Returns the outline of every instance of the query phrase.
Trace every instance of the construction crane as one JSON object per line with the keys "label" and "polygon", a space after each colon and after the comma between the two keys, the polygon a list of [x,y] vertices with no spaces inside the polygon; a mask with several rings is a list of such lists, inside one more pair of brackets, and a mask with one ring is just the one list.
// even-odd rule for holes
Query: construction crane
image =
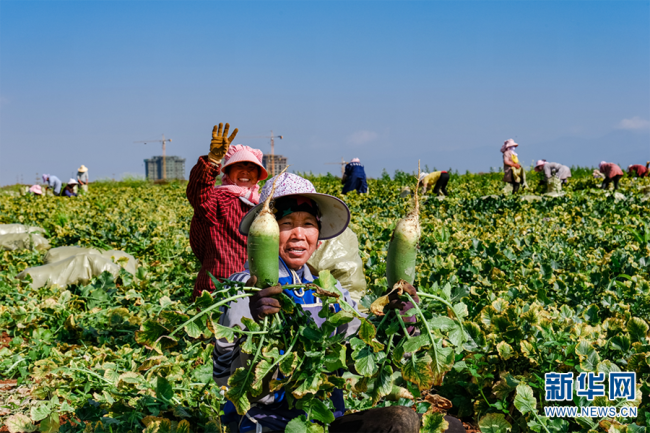
{"label": "construction crane", "polygon": [[276,138],[283,139],[283,135],[273,135],[273,131],[271,129],[271,134],[269,135],[251,136],[245,136],[240,138],[263,138],[270,139],[271,148],[270,161],[267,165],[271,165],[270,166],[271,177],[273,177],[275,173],[274,174],[275,169],[274,160],[274,139]]}
{"label": "construction crane", "polygon": [[162,140],[156,140],[136,141],[133,143],[144,143],[145,145],[148,143],[156,142],[158,143],[162,143],[162,154],[163,162],[162,175],[162,179],[165,180],[166,178],[166,143],[168,142],[172,143],[172,139],[166,139],[164,134],[162,134]]}
{"label": "construction crane", "polygon": [[341,170],[342,176],[344,175],[345,171],[345,166],[348,162],[345,161],[343,157],[341,158],[341,162],[323,163],[326,165],[330,165],[334,164],[337,165],[341,165]]}

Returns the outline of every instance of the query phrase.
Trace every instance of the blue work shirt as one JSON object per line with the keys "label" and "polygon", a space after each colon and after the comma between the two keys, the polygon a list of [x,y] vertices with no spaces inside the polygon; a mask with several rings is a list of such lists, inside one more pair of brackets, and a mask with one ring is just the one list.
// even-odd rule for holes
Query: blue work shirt
{"label": "blue work shirt", "polygon": [[359,163],[355,162],[350,162],[345,167],[345,174],[346,178],[342,193],[345,194],[351,191],[355,190],[359,193],[367,193],[367,184],[365,171],[363,166]]}
{"label": "blue work shirt", "polygon": [[48,179],[47,183],[49,187],[53,189],[55,195],[59,195],[61,190],[62,184],[61,180],[57,177],[53,175],[50,175]]}

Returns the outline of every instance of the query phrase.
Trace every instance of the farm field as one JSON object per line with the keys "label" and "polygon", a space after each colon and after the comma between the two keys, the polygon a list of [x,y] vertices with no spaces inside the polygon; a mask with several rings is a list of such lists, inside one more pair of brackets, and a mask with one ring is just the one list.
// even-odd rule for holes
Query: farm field
{"label": "farm field", "polygon": [[[381,356],[384,346],[391,347],[390,331],[381,331],[381,321],[370,321],[383,348],[361,339],[376,351],[366,368],[368,386],[348,389],[347,408],[354,410],[396,404],[412,406],[420,413],[445,411],[487,432],[643,432],[650,423],[650,202],[638,187],[650,185],[650,179],[620,181],[622,198],[598,189],[588,169],[575,169],[564,196],[537,198],[528,190],[516,196],[502,195],[501,173],[451,175],[449,186],[451,196],[442,200],[432,197],[422,200],[419,214],[422,228],[414,287],[453,306],[430,299],[422,300],[422,324],[430,324],[432,342],[411,343],[418,371],[402,371],[401,384],[414,397],[396,400],[378,391],[383,370],[397,373],[402,360]],[[185,184],[154,185],[144,182],[100,182],[91,185],[91,194],[74,199],[0,194],[0,224],[17,223],[44,227],[52,247],[74,245],[123,250],[141,262],[135,277],[123,271],[117,279],[104,274],[86,286],[52,287],[35,290],[14,278],[22,269],[43,264],[43,252],[3,251],[0,266],[0,418],[5,431],[82,432],[218,432],[226,392],[212,381],[211,340],[215,328],[208,316],[182,327],[201,307],[190,300],[198,265],[189,245],[189,227],[193,212],[185,197]],[[402,188],[415,185],[415,176],[400,172],[369,181],[370,194],[342,196],[352,211],[351,229],[357,234],[368,285],[367,305],[386,292],[385,259],[394,224],[411,208],[410,197],[401,197]],[[573,401],[553,402],[545,400],[545,373],[607,373],[622,371],[636,372],[636,396],[632,402],[574,396]],[[545,418],[544,406],[617,406],[638,406],[637,417]],[[308,176],[318,191],[339,196],[340,180],[333,176]],[[444,431],[439,418],[431,417],[422,431]],[[527,174],[534,191],[538,174]],[[153,341],[161,335],[171,336],[162,343]]]}

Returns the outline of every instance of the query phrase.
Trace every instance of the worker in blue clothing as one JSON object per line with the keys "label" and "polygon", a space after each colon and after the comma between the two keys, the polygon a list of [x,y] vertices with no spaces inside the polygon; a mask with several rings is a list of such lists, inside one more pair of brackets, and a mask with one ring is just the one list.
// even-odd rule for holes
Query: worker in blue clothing
{"label": "worker in blue clothing", "polygon": [[61,180],[56,176],[47,174],[43,174],[42,179],[46,189],[52,189],[55,196],[59,196],[61,192],[62,184]]}
{"label": "worker in blue clothing", "polygon": [[359,194],[367,193],[368,189],[364,167],[360,164],[360,160],[357,158],[353,158],[345,167],[345,171],[341,181],[344,185],[342,192],[343,195],[351,191],[356,190]]}

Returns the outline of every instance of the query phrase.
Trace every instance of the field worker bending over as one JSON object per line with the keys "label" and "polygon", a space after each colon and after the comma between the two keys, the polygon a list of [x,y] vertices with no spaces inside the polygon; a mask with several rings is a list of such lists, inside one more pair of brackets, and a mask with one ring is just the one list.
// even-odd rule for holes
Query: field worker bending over
{"label": "field worker bending over", "polygon": [[43,174],[42,179],[46,186],[45,185],[46,190],[51,188],[55,196],[59,196],[61,192],[62,183],[60,179],[56,176],[47,174]]}
{"label": "field worker bending over", "polygon": [[76,180],[71,178],[66,185],[62,192],[61,196],[68,197],[76,197],[78,193],[75,193],[75,186],[77,186],[77,182]]}
{"label": "field worker bending over", "polygon": [[602,160],[599,164],[599,170],[605,177],[600,189],[608,189],[610,183],[613,181],[614,185],[615,192],[618,188],[619,181],[622,177],[624,173],[618,165],[614,163],[608,163]]}
{"label": "field worker bending over", "polygon": [[435,171],[431,173],[421,173],[420,178],[423,194],[433,188],[433,192],[436,196],[442,193],[442,195],[447,196],[448,194],[446,187],[450,177],[448,171]]}
{"label": "field worker bending over", "polygon": [[[201,263],[201,267],[195,283],[193,297],[199,296],[203,290],[212,292],[215,288],[207,272],[218,278],[226,278],[236,272],[243,270],[246,259],[246,237],[241,234],[238,229],[240,222],[246,213],[259,202],[259,191],[258,180],[267,179],[267,172],[262,163],[262,151],[241,144],[230,146],[238,131],[236,128],[228,138],[229,123],[221,124],[214,126],[209,154],[200,157],[191,171],[185,195],[195,210],[190,229],[190,244],[194,253]],[[215,178],[222,172],[221,186],[215,187]],[[223,157],[223,167],[220,162]]]}
{"label": "field worker bending over", "polygon": [[561,184],[565,184],[571,176],[571,172],[568,166],[553,162],[548,162],[545,160],[538,160],[534,169],[537,172],[544,172],[544,181],[547,185],[551,185],[553,178],[558,179],[561,183],[559,188],[561,191]]}
{"label": "field worker bending over", "polygon": [[36,196],[41,196],[42,194],[42,190],[41,186],[37,184],[38,185],[33,185],[33,186],[29,188],[29,193],[30,193]]}
{"label": "field worker bending over", "polygon": [[80,185],[82,190],[86,193],[88,192],[88,168],[84,165],[82,164],[79,168],[77,174],[77,180],[79,185]]}
{"label": "field worker bending over", "polygon": [[[321,240],[334,238],[345,230],[350,220],[349,208],[340,200],[330,195],[317,193],[311,182],[294,174],[280,174],[274,194],[273,212],[279,226],[279,285],[263,289],[250,298],[243,298],[231,303],[220,318],[220,325],[245,329],[241,319],[245,317],[261,323],[265,317],[276,315],[280,310],[280,302],[274,297],[283,293],[302,306],[320,328],[325,319],[318,316],[323,304],[314,295],[315,291],[308,288],[283,289],[281,285],[302,284],[313,282],[314,278],[306,264]],[[333,389],[331,396],[333,412],[336,419],[329,427],[329,432],[417,433],[421,422],[413,409],[397,406],[373,409],[343,416],[346,411],[342,389]],[[238,415],[232,402],[228,401],[224,407],[223,424],[231,427],[231,431],[248,432],[260,431],[269,432],[282,432],[290,420],[306,414],[301,409],[290,409],[284,389],[260,397],[245,416]],[[240,338],[229,344],[225,339],[216,340],[213,355],[213,377],[218,384],[224,386],[238,367],[246,364],[247,355],[239,350],[244,338]],[[333,333],[350,337],[357,334],[361,322],[356,317],[350,322],[338,327]],[[243,219],[239,228],[242,234],[246,235],[262,203],[249,212]],[[234,274],[229,279],[253,286],[257,282],[256,277],[251,277],[248,268],[243,272]],[[410,303],[404,303],[397,298],[389,301],[388,308],[398,309],[403,315],[414,306]],[[356,303],[350,298],[349,293],[337,282],[336,287],[343,295],[344,300],[356,309]],[[262,190],[260,201],[264,201],[271,192],[274,178],[268,181]],[[447,430],[464,432],[461,422],[449,416],[448,421],[451,426],[460,426],[460,430]],[[410,285],[406,290],[419,302],[414,288]],[[414,321],[411,316],[404,320]]]}
{"label": "field worker bending over", "polygon": [[628,168],[628,175],[631,177],[635,175],[636,173],[636,177],[642,178],[648,176],[650,164],[650,161],[647,161],[645,166],[639,164],[633,165],[629,165]]}
{"label": "field worker bending over", "polygon": [[505,141],[500,150],[503,154],[504,170],[504,174],[503,181],[512,185],[514,195],[519,189],[520,185],[525,184],[525,173],[520,164],[518,158],[517,153],[514,152],[514,148],[518,147],[518,145],[512,138]]}
{"label": "field worker bending over", "polygon": [[367,193],[368,188],[367,184],[365,171],[358,158],[353,158],[345,167],[345,171],[341,181],[344,185],[342,192],[343,195],[351,191],[356,190],[360,194]]}

